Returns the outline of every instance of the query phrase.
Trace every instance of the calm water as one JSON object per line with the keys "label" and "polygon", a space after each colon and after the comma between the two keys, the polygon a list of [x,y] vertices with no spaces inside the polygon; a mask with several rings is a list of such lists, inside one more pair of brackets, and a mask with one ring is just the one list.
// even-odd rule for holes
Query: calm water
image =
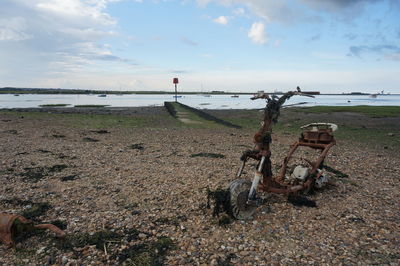
{"label": "calm water", "polygon": [[[44,104],[70,104],[68,106],[93,104],[98,105],[108,105],[112,107],[130,107],[153,106],[162,106],[165,101],[174,101],[173,95],[107,95],[107,97],[99,97],[96,95],[47,95],[31,94],[16,96],[12,94],[0,94],[0,108],[25,108],[38,107]],[[334,106],[374,105],[400,106],[400,95],[379,95],[376,99],[371,98],[367,95],[318,95],[314,98],[295,96],[285,103],[288,104],[294,104],[302,102],[307,102],[301,106],[327,105]],[[241,95],[237,98],[232,98],[231,95],[212,95],[208,98],[203,95],[184,95],[177,100],[182,103],[196,108],[205,109],[246,109],[261,108],[265,106],[265,100],[250,100],[251,95]]]}

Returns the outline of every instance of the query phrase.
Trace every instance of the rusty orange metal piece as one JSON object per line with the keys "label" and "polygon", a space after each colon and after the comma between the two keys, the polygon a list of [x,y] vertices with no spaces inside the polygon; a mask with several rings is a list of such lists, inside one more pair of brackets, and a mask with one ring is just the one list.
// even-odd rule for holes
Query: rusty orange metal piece
{"label": "rusty orange metal piece", "polygon": [[13,231],[13,227],[16,221],[20,222],[20,223],[28,225],[32,225],[33,230],[47,229],[55,233],[57,237],[61,238],[65,236],[65,232],[55,226],[51,224],[45,224],[33,225],[33,222],[20,215],[4,213],[0,213],[0,242],[4,243],[8,248],[14,244],[13,237],[14,232]]}
{"label": "rusty orange metal piece", "polygon": [[[262,98],[268,100],[261,127],[254,136],[255,150],[246,151],[241,158],[245,163],[248,157],[260,162],[263,155],[266,159],[261,171],[263,176],[262,180],[258,186],[259,190],[268,192],[284,194],[295,194],[299,192],[308,190],[314,186],[315,179],[320,177],[322,173],[318,173],[319,169],[323,163],[329,151],[336,143],[332,128],[320,128],[309,130],[305,130],[301,135],[298,141],[292,144],[287,156],[284,158],[279,175],[274,178],[272,174],[271,163],[270,159],[271,155],[270,145],[272,141],[271,135],[272,131],[272,125],[276,122],[279,115],[279,110],[285,101],[294,95],[301,94],[301,92],[288,92],[278,99],[270,97],[266,94],[254,97],[252,99]],[[283,182],[288,164],[294,153],[300,147],[307,147],[322,151],[315,162],[307,161],[311,165],[311,169],[308,180],[301,185],[289,185]]]}

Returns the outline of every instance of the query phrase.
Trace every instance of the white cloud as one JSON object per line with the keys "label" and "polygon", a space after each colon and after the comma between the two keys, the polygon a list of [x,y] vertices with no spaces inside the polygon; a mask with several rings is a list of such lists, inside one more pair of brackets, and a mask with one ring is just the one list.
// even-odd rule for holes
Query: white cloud
{"label": "white cloud", "polygon": [[85,67],[94,67],[96,61],[106,61],[110,64],[124,64],[134,65],[134,61],[112,54],[112,47],[98,44],[102,38],[117,35],[114,30],[116,22],[106,11],[107,5],[118,0],[1,0],[0,17],[0,64],[0,69],[8,69],[0,74],[0,80],[12,80],[23,73],[26,79],[41,76],[45,77],[57,73],[73,73],[80,72]]}
{"label": "white cloud", "polygon": [[235,14],[237,16],[245,16],[246,12],[244,8],[237,8],[233,10],[233,14]]}
{"label": "white cloud", "polygon": [[228,23],[228,18],[225,16],[220,16],[212,21],[215,21],[213,22],[223,25],[227,25]]}
{"label": "white cloud", "polygon": [[265,26],[263,22],[257,22],[253,23],[248,33],[248,36],[254,43],[259,44],[265,44],[267,41],[267,37],[265,31]]}
{"label": "white cloud", "polygon": [[196,0],[196,2],[197,2],[199,6],[203,7],[207,5],[208,4],[214,0]]}
{"label": "white cloud", "polygon": [[29,39],[33,37],[25,32],[27,27],[26,24],[25,19],[21,17],[11,17],[13,18],[4,19],[0,19],[0,41],[4,40],[13,41],[21,41]]}

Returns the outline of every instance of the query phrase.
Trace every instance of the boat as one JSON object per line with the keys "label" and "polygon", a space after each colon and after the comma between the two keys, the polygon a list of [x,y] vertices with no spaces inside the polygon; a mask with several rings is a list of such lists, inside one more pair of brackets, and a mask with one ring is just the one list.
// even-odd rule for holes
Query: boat
{"label": "boat", "polygon": [[173,98],[182,98],[182,96],[180,95],[175,96],[174,94]]}
{"label": "boat", "polygon": [[14,94],[14,96],[21,96],[18,94]]}
{"label": "boat", "polygon": [[108,95],[104,94],[100,94],[100,95],[97,96],[99,97],[106,97]]}
{"label": "boat", "polygon": [[239,98],[239,95],[233,95],[230,97],[235,98]]}
{"label": "boat", "polygon": [[376,93],[375,94],[371,94],[370,93],[369,98],[377,98],[378,94]]}

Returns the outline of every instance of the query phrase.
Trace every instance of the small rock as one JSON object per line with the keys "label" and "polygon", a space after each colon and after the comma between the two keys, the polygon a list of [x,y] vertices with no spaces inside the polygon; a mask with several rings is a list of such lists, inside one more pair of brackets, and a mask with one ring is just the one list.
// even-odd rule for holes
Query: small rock
{"label": "small rock", "polygon": [[46,248],[47,247],[43,247],[39,248],[36,252],[36,254],[40,254],[44,252]]}
{"label": "small rock", "polygon": [[147,238],[147,235],[143,233],[139,233],[138,237],[142,239]]}

